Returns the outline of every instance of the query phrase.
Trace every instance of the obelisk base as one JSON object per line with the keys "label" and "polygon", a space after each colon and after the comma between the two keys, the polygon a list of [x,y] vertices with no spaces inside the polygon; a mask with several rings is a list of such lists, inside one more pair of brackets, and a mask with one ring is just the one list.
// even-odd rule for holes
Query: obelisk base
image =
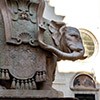
{"label": "obelisk base", "polygon": [[0,90],[0,100],[55,100],[53,99],[58,100],[78,100],[74,98],[65,98],[63,97],[63,93],[55,90]]}

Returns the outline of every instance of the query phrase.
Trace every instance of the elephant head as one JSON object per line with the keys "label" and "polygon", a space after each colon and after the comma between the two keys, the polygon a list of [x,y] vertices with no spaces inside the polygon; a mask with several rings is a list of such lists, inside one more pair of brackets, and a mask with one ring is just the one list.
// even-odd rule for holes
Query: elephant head
{"label": "elephant head", "polygon": [[54,21],[51,21],[50,25],[49,23],[49,30],[51,34],[52,38],[53,39],[55,43],[58,48],[54,47],[43,42],[43,38],[44,32],[45,31],[44,27],[40,26],[40,32],[38,34],[38,38],[40,46],[40,47],[53,53],[59,58],[63,60],[70,60],[74,61],[80,59],[84,59],[87,57],[84,57],[84,53],[85,51],[82,41],[79,30],[77,28],[71,27],[67,27],[65,23],[61,22],[59,23]]}

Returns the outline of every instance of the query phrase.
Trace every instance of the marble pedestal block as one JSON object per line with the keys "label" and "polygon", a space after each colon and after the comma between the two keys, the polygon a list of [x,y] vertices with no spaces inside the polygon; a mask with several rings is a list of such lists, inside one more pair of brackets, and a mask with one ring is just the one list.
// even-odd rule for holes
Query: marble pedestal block
{"label": "marble pedestal block", "polygon": [[53,90],[0,90],[0,100],[78,100],[74,98],[65,98],[64,99],[63,94],[64,93]]}

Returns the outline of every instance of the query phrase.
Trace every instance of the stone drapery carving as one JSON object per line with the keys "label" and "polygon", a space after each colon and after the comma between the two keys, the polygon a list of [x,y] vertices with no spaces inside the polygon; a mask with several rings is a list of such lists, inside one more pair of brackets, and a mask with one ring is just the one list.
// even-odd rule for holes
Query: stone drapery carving
{"label": "stone drapery carving", "polygon": [[82,41],[78,29],[71,27],[67,27],[65,23],[61,22],[52,21],[50,22],[43,19],[43,13],[45,5],[45,1],[43,0],[0,0],[0,84],[3,88],[3,86],[8,89],[38,89],[36,90],[45,89],[52,89],[52,83],[54,79],[54,75],[56,67],[57,61],[58,60],[62,59],[67,60],[72,60],[85,59],[84,54],[84,49]]}

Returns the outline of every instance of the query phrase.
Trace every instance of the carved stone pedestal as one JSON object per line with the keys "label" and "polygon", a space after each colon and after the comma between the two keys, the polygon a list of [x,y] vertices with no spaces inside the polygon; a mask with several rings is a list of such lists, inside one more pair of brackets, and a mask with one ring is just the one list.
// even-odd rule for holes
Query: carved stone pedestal
{"label": "carved stone pedestal", "polygon": [[0,100],[78,100],[74,98],[64,98],[62,92],[60,92],[53,90],[0,90]]}
{"label": "carved stone pedestal", "polygon": [[0,98],[0,100],[77,100],[79,99],[71,98]]}

